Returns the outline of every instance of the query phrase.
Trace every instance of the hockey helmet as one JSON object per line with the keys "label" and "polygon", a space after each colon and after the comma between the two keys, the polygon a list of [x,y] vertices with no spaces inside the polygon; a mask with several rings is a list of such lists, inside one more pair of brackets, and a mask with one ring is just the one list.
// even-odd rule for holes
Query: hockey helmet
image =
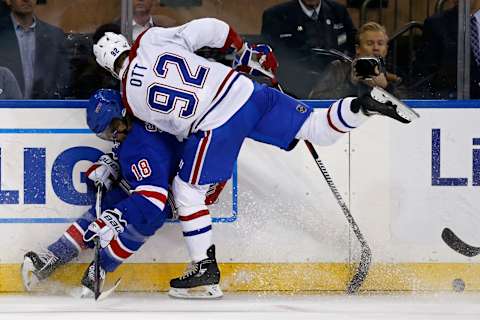
{"label": "hockey helmet", "polygon": [[97,43],[93,47],[93,51],[96,58],[97,63],[104,68],[109,71],[119,80],[119,75],[115,72],[114,68],[115,62],[120,56],[124,52],[130,50],[130,46],[127,40],[123,35],[110,32],[105,32],[104,36],[99,39]]}
{"label": "hockey helmet", "polygon": [[87,109],[87,123],[90,129],[100,137],[103,138],[102,134],[108,130],[113,119],[117,118],[122,119],[125,115],[125,109],[122,104],[121,96],[118,91],[110,89],[99,89],[90,97]]}

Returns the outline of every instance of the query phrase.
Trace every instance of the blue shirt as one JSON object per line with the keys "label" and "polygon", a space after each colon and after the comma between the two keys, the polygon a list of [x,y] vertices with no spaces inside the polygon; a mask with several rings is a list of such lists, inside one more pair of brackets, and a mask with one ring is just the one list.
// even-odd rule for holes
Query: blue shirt
{"label": "blue shirt", "polygon": [[24,80],[24,98],[27,99],[31,98],[33,85],[34,75],[35,47],[36,49],[35,40],[35,33],[36,21],[35,16],[32,25],[26,28],[20,25],[11,13],[11,17],[17,38],[20,52],[23,72]]}

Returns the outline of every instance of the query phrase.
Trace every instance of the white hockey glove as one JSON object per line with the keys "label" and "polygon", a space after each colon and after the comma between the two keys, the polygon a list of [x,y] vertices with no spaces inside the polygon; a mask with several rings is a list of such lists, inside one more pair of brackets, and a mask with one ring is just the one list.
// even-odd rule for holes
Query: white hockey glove
{"label": "white hockey glove", "polygon": [[113,153],[108,153],[101,156],[86,172],[87,177],[95,183],[95,186],[101,185],[104,189],[109,190],[114,182],[119,178],[120,174],[120,167],[117,161],[117,159]]}
{"label": "white hockey glove", "polygon": [[117,209],[112,210],[107,210],[103,211],[100,217],[94,221],[89,225],[87,230],[84,235],[84,239],[87,243],[92,240],[98,236],[100,241],[100,246],[103,248],[107,247],[110,242],[121,233],[123,232],[127,224],[127,221],[122,219],[122,212]]}
{"label": "white hockey glove", "polygon": [[235,70],[256,76],[261,76],[266,75],[271,77],[275,74],[278,67],[278,62],[271,47],[265,44],[250,44],[245,42],[242,48],[235,56],[232,66]]}

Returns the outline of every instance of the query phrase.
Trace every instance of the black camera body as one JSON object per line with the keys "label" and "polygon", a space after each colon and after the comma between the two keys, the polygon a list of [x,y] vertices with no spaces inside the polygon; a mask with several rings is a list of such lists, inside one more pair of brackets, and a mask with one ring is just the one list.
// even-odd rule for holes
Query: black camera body
{"label": "black camera body", "polygon": [[378,75],[385,71],[383,60],[379,58],[375,57],[362,57],[356,58],[353,62],[353,66],[355,74],[359,77],[363,79],[368,79]]}

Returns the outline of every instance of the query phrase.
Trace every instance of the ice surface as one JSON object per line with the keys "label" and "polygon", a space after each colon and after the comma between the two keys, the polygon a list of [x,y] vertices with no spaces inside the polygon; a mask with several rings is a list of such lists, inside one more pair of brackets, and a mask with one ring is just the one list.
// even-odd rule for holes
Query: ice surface
{"label": "ice surface", "polygon": [[165,293],[116,293],[102,302],[65,296],[39,295],[0,295],[0,320],[30,319],[58,319],[89,320],[98,319],[107,320],[127,319],[131,320],[142,319],[194,319],[251,320],[264,319],[268,320],[287,319],[358,319],[381,320],[418,319],[453,319],[457,320],[472,319],[480,320],[480,293],[442,294],[369,295],[352,296],[336,295],[297,295],[247,294],[226,294],[223,299],[206,301],[170,299]]}

